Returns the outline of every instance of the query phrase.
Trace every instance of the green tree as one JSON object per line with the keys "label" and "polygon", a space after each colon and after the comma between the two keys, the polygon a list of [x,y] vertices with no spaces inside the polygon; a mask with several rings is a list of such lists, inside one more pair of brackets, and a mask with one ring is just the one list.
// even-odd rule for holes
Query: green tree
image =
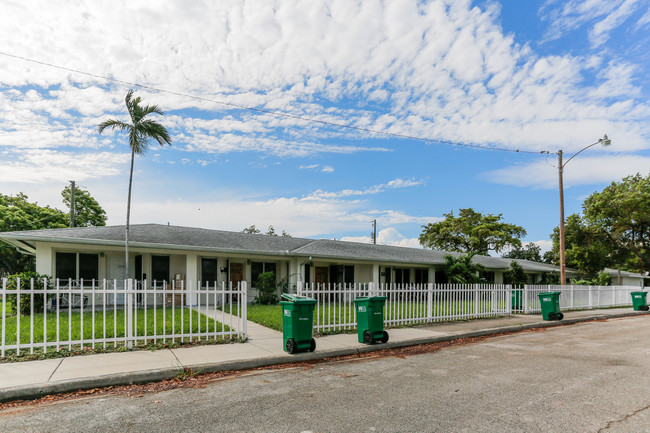
{"label": "green tree", "polygon": [[419,237],[420,244],[426,247],[440,250],[487,255],[490,250],[498,252],[507,247],[521,247],[520,238],[526,234],[525,228],[512,224],[502,222],[502,215],[484,215],[471,209],[459,209],[459,216],[455,217],[452,211],[444,215],[445,219],[440,222],[427,224]]}
{"label": "green tree", "polygon": [[135,155],[144,155],[148,148],[149,140],[154,139],[163,147],[165,143],[171,145],[171,139],[166,128],[158,122],[147,117],[151,114],[155,114],[164,115],[163,111],[156,105],[152,105],[140,106],[141,100],[140,96],[132,100],[133,90],[129,90],[125,99],[125,103],[130,119],[130,123],[114,119],[109,119],[103,122],[98,125],[98,133],[102,134],[105,129],[109,129],[127,132],[129,145],[131,152],[131,160],[129,178],[125,235],[125,274],[128,278],[128,252],[131,197],[133,173],[134,159]]}
{"label": "green tree", "polygon": [[[74,227],[105,226],[106,224],[106,213],[96,200],[87,190],[75,186],[75,206]],[[63,202],[70,210],[72,187],[69,185],[64,188],[61,194],[63,198]]]}
{"label": "green tree", "polygon": [[645,177],[637,175],[625,177],[621,182],[613,182],[601,192],[594,192],[583,202],[583,212],[585,221],[596,230],[603,235],[611,251],[610,256],[614,264],[631,271],[642,272],[650,271],[650,174]]}
{"label": "green tree", "polygon": [[531,242],[524,246],[516,247],[507,253],[503,254],[502,257],[507,258],[529,260],[529,261],[542,262],[541,249],[539,246]]}
{"label": "green tree", "polygon": [[[603,268],[612,264],[612,258],[610,254],[610,249],[607,240],[597,228],[590,226],[579,214],[572,214],[566,219],[565,226],[565,256],[566,266],[577,270],[584,274],[586,278],[590,279],[596,276]],[[557,226],[551,235],[553,246],[549,256],[552,263],[559,266],[559,229]]]}
{"label": "green tree", "polygon": [[512,285],[516,287],[521,287],[527,283],[527,276],[523,268],[517,262],[513,260],[510,264],[509,268],[504,272],[504,283]]}
{"label": "green tree", "polygon": [[473,258],[474,254],[468,254],[466,255],[460,255],[456,257],[449,255],[445,255],[445,271],[447,278],[449,284],[472,284],[482,282],[478,274],[485,269],[479,264],[473,262]]}
{"label": "green tree", "polygon": [[258,234],[262,232],[258,229],[257,229],[255,225],[250,225],[252,226],[243,229],[242,231],[243,233],[254,234]]}
{"label": "green tree", "polygon": [[277,288],[278,290],[276,279],[274,272],[266,272],[260,274],[255,284],[255,288],[258,290],[258,294],[254,301],[255,304],[266,305],[277,304],[279,300],[277,293]]}
{"label": "green tree", "polygon": [[[69,216],[57,209],[46,206],[39,206],[36,202],[30,203],[27,195],[20,193],[14,196],[0,194],[0,231],[15,231],[34,230],[50,228],[63,228],[69,225]],[[0,275],[8,275],[35,270],[34,256],[23,254],[17,250],[15,246],[0,242]]]}

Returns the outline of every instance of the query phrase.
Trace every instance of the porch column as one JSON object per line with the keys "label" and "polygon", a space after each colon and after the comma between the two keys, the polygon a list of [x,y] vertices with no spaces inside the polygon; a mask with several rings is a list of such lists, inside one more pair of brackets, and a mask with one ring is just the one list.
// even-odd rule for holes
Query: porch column
{"label": "porch column", "polygon": [[435,277],[436,273],[436,269],[435,266],[429,266],[428,273],[428,282],[434,284],[436,283],[436,279]]}
{"label": "porch column", "polygon": [[297,284],[298,280],[304,281],[304,277],[300,274],[301,270],[301,267],[298,259],[291,259],[289,262],[289,274],[287,278],[289,291],[291,293],[296,293]]}
{"label": "porch column", "polygon": [[198,301],[198,292],[197,294],[198,287],[197,285],[199,277],[198,270],[198,255],[189,253],[186,257],[186,283],[187,285],[186,290],[192,290],[191,296],[186,296],[186,305],[196,305]]}
{"label": "porch column", "polygon": [[54,273],[53,248],[49,244],[37,243],[36,246],[36,263],[35,267],[37,273],[44,275],[49,275],[55,277]]}
{"label": "porch column", "polygon": [[379,284],[380,282],[380,268],[379,264],[373,264],[372,267],[370,281],[368,282],[372,283],[376,283]]}

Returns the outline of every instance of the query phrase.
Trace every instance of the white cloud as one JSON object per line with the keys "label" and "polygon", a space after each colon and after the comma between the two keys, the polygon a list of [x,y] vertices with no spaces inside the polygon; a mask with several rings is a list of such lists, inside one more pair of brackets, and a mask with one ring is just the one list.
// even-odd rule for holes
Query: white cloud
{"label": "white cloud", "polygon": [[[564,175],[564,187],[615,181],[620,181],[623,177],[640,173],[645,176],[650,172],[650,157],[642,156],[610,155],[599,157],[588,157],[580,155],[565,166]],[[496,183],[525,187],[532,187],[549,189],[558,188],[558,180],[557,159],[549,157],[550,159],[537,161],[527,164],[514,166],[486,172],[481,176],[486,180]]]}
{"label": "white cloud", "polygon": [[334,172],[334,168],[331,166],[324,166],[321,170],[321,172],[330,173]]}
{"label": "white cloud", "polygon": [[[169,112],[161,121],[173,128],[175,143],[191,152],[210,153],[253,151],[288,156],[385,150],[348,141],[375,135],[254,112],[245,112],[216,101],[280,111],[292,115],[403,134],[529,149],[556,147],[567,138],[565,134],[531,134],[534,130],[591,131],[594,123],[629,131],[630,145],[642,146],[650,130],[647,120],[650,110],[644,101],[634,101],[633,68],[602,75],[593,87],[585,83],[583,73],[592,63],[571,55],[540,57],[502,32],[496,6],[474,7],[470,0],[387,3],[314,0],[309,2],[280,0],[272,5],[253,7],[247,2],[194,2],[192,8],[180,3],[149,5],[100,1],[71,7],[63,1],[8,5],[0,20],[0,43],[19,55],[129,81],[133,81],[202,97],[198,99],[138,89],[145,101],[153,101]],[[109,113],[123,115],[123,96],[129,86],[110,84],[92,77],[0,56],[0,85],[6,87],[31,85],[36,91],[10,90],[0,105],[0,137],[7,136],[0,145],[30,142],[34,146],[78,145],[111,146],[111,140],[94,136],[95,125]],[[594,27],[594,39],[603,38],[640,4],[632,0],[571,0],[562,6],[550,1],[542,10],[560,30],[598,18],[603,23]],[[381,105],[361,104],[350,106],[341,102],[353,95],[361,101],[382,101]],[[180,116],[174,111],[194,107],[195,113]],[[626,98],[603,105],[602,96]],[[340,138],[325,145],[321,138]],[[173,26],[161,18],[174,16]]]}
{"label": "white cloud", "polygon": [[407,188],[424,184],[424,181],[412,179],[395,179],[383,184],[374,185],[361,190],[347,189],[335,192],[331,192],[320,190],[316,190],[307,197],[311,198],[330,199],[337,198],[369,195],[376,194],[393,189]]}
{"label": "white cloud", "polygon": [[542,17],[550,22],[550,27],[546,35],[547,39],[557,39],[567,32],[578,28],[587,23],[592,24],[589,34],[589,39],[593,47],[602,46],[609,38],[610,32],[623,24],[628,18],[642,7],[644,2],[637,0],[571,0],[563,2],[558,2],[554,0],[547,0],[540,10]]}
{"label": "white cloud", "polygon": [[298,168],[306,170],[311,170],[319,167],[319,164],[314,164],[310,165],[302,165]]}
{"label": "white cloud", "polygon": [[55,182],[66,182],[70,180],[85,181],[91,179],[119,175],[123,169],[128,168],[126,164],[130,159],[130,155],[104,152],[98,153],[84,153],[62,152],[51,150],[34,149],[16,156],[16,152],[8,152],[0,163],[0,171],[3,175],[0,184],[6,183],[19,184],[29,183],[44,184]]}
{"label": "white cloud", "polygon": [[[381,245],[399,246],[403,247],[418,248],[422,248],[419,242],[418,238],[407,238],[401,234],[398,230],[392,227],[388,227],[379,231],[377,234],[377,243]],[[349,242],[372,243],[372,240],[370,236],[361,236],[359,237],[342,237],[340,240]]]}

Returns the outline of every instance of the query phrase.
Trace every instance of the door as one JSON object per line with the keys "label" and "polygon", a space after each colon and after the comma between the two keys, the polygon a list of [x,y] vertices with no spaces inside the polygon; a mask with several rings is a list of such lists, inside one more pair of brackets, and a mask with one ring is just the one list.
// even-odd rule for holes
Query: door
{"label": "door", "polygon": [[327,284],[328,281],[329,269],[328,267],[315,267],[315,282],[317,286],[320,285]]}
{"label": "door", "polygon": [[[120,292],[116,294],[111,292],[107,295],[108,305],[113,305],[114,302],[117,305],[123,305],[124,301],[125,277],[125,263],[124,256],[120,255],[113,255],[109,257],[109,270],[108,277],[112,288],[112,283],[115,282],[115,288]],[[134,273],[132,259],[129,264],[130,274]]]}
{"label": "door", "polygon": [[232,287],[236,289],[238,283],[244,280],[244,265],[241,263],[230,263],[230,282],[232,283]]}

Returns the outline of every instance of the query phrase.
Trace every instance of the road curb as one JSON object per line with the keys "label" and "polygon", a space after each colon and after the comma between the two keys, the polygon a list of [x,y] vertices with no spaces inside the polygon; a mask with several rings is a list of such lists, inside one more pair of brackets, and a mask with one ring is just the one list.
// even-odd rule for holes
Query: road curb
{"label": "road curb", "polygon": [[0,402],[35,399],[48,395],[115,386],[141,384],[170,379],[183,374],[185,367],[198,374],[238,370],[245,370],[276,365],[298,363],[302,361],[312,361],[384,350],[463,339],[518,332],[534,329],[557,327],[598,320],[603,320],[637,316],[649,315],[650,312],[624,312],[626,313],[602,314],[578,318],[567,318],[561,321],[549,321],[518,325],[507,326],[435,337],[427,337],[395,342],[390,341],[384,344],[370,345],[360,347],[301,353],[289,357],[285,355],[251,359],[202,364],[108,375],[79,379],[60,381],[43,384],[34,384],[3,389],[0,393]]}

